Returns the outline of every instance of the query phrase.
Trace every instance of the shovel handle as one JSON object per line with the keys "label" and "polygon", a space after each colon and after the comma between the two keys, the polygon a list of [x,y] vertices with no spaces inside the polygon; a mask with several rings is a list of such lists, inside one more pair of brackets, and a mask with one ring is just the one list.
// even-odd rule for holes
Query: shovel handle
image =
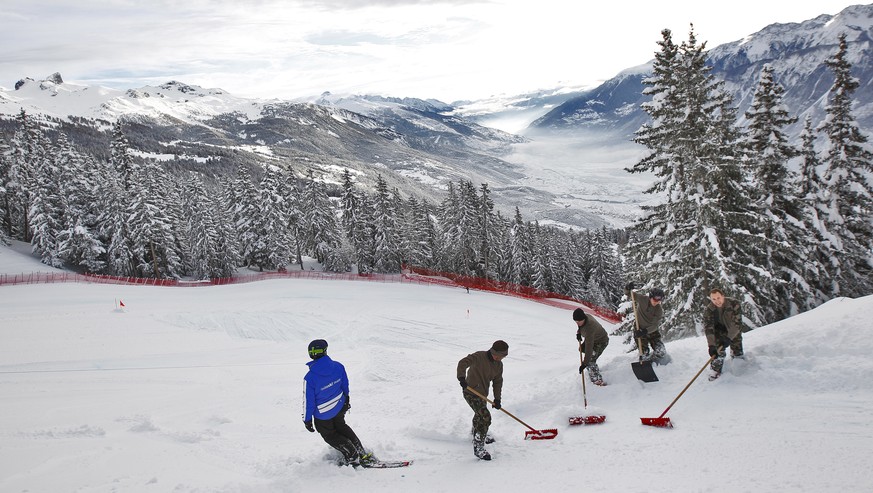
{"label": "shovel handle", "polygon": [[[582,382],[584,407],[587,409],[587,396],[585,378],[584,372],[580,372]],[[582,344],[579,340],[580,364],[580,365],[584,363],[584,358],[582,350]]]}
{"label": "shovel handle", "polygon": [[[633,290],[631,290],[630,295],[632,302],[635,324],[636,330],[639,331],[639,323],[637,311],[635,298]],[[639,355],[642,357],[643,354],[641,340],[640,338],[634,337],[637,342]]]}
{"label": "shovel handle", "polygon": [[[542,432],[535,429],[501,407],[500,406],[500,410],[507,414],[514,419],[532,431],[536,433],[541,434]],[[483,399],[494,406],[494,402],[489,399],[468,385],[465,390],[466,390]]]}
{"label": "shovel handle", "polygon": [[670,404],[665,410],[659,417],[659,419],[663,417],[685,392],[704,370],[706,367],[708,365],[714,360],[715,356],[711,356],[707,361],[695,375],[691,380],[679,394]]}

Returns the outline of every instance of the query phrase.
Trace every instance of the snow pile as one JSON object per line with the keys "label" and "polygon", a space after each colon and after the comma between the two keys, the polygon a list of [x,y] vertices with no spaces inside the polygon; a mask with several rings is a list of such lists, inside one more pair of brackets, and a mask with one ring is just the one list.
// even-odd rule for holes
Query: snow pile
{"label": "snow pile", "polygon": [[[676,426],[671,430],[641,426],[640,417],[658,417],[709,357],[702,337],[667,343],[673,363],[655,368],[661,382],[644,385],[631,372],[633,357],[615,336],[599,362],[608,387],[587,386],[588,410],[583,408],[575,330],[570,311],[499,295],[446,287],[342,281],[279,280],[199,289],[77,284],[0,286],[0,491],[164,492],[453,491],[494,488],[504,491],[867,491],[866,467],[871,435],[873,329],[866,317],[873,309],[873,298],[835,300],[813,311],[745,334],[747,361],[727,360],[723,377],[708,383],[704,372],[667,414]],[[366,445],[384,459],[415,459],[409,469],[357,470],[333,466],[329,446],[301,425],[301,398],[307,343],[317,337],[330,341],[329,354],[346,365],[351,380],[352,408],[347,419]],[[491,463],[474,459],[469,435],[471,412],[463,400],[454,374],[458,359],[500,338],[509,342],[503,401],[505,408],[535,428],[558,428],[556,440],[523,441],[525,428],[500,411],[493,411]],[[606,414],[605,424],[569,427],[567,417],[588,412]],[[0,246],[0,273],[27,255]]]}

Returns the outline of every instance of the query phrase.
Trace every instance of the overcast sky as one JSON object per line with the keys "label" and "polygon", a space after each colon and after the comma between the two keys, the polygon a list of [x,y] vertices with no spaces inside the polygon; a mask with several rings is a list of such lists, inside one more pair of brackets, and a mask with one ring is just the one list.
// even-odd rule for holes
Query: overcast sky
{"label": "overcast sky", "polygon": [[834,14],[856,2],[833,0],[780,2],[761,0],[736,0],[713,3],[699,0],[628,1],[522,0],[465,1],[369,0],[25,0],[0,0],[0,86],[11,89],[21,77],[40,79],[59,71],[67,82],[129,88],[175,80],[210,88],[221,88],[237,96],[290,99],[323,93],[366,93],[400,97],[436,98],[447,102],[558,87],[589,85],[652,59],[662,28],[670,28],[677,42],[685,40],[692,21],[699,39],[709,47],[743,38],[773,23],[799,22],[824,14]]}

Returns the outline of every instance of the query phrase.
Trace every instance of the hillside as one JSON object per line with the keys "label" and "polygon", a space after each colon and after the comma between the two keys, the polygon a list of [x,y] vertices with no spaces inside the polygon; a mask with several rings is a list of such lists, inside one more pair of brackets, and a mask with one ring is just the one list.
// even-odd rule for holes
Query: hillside
{"label": "hillside", "polygon": [[[508,491],[681,491],[755,491],[866,491],[866,453],[873,430],[865,412],[873,405],[873,391],[868,382],[873,335],[864,315],[873,309],[873,298],[834,300],[813,311],[746,334],[747,363],[728,361],[724,377],[712,383],[700,377],[667,414],[675,429],[641,426],[640,417],[658,417],[706,361],[706,343],[696,337],[667,344],[674,363],[655,369],[661,382],[643,385],[632,376],[627,348],[615,336],[600,361],[608,387],[587,386],[588,412],[606,414],[605,424],[570,428],[567,416],[584,414],[574,328],[569,311],[498,295],[440,287],[343,281],[278,281],[204,288],[166,288],[77,284],[1,286],[0,365],[0,491],[53,491],[302,492],[324,490],[449,492],[492,486]],[[316,337],[329,340],[329,355],[347,365],[354,405],[347,419],[366,445],[382,458],[413,458],[415,462],[409,469],[376,471],[336,467],[329,446],[303,428],[300,418],[301,390],[307,343]],[[506,409],[536,428],[558,428],[556,440],[523,441],[525,428],[500,411],[493,411],[491,463],[475,460],[469,438],[471,412],[462,399],[454,375],[458,359],[500,338],[509,342],[503,399]],[[0,272],[19,254],[0,246]]]}

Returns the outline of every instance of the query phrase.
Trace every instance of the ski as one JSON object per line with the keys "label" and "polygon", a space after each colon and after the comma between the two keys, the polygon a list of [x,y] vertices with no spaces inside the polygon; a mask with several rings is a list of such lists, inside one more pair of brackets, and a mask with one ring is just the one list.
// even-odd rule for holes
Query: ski
{"label": "ski", "polygon": [[391,461],[383,461],[381,460],[359,465],[364,468],[374,468],[378,469],[391,468],[395,468],[406,467],[412,464],[413,460]]}

